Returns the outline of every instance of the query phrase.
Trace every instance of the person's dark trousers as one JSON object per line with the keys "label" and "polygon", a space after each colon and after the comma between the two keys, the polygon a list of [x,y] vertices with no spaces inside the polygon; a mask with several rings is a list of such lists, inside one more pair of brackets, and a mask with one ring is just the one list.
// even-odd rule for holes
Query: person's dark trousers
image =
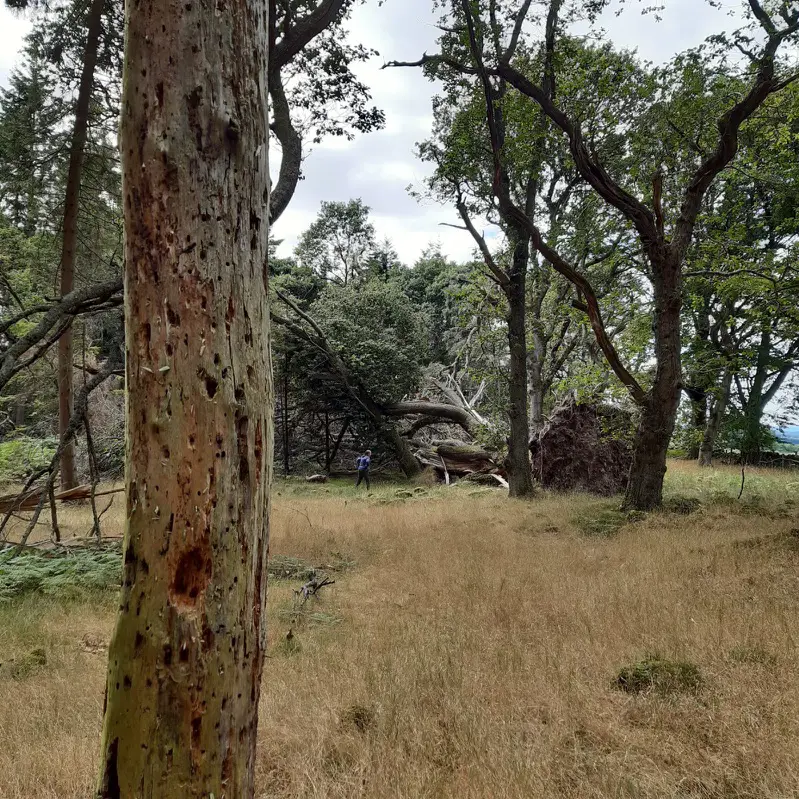
{"label": "person's dark trousers", "polygon": [[369,473],[368,469],[362,470],[359,469],[356,484],[356,488],[360,485],[362,481],[365,481],[367,490],[370,490],[370,486]]}

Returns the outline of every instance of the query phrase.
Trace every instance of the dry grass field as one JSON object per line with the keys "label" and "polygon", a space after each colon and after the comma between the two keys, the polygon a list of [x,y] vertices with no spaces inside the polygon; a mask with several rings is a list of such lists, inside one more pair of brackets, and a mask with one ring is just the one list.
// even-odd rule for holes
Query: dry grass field
{"label": "dry grass field", "polygon": [[[372,798],[691,797],[698,799],[777,799],[799,795],[799,473],[750,472],[742,502],[735,502],[740,476],[733,470],[698,471],[691,464],[671,463],[667,486],[674,511],[625,520],[612,511],[613,503],[583,496],[545,495],[530,504],[510,501],[498,491],[460,487],[420,490],[411,497],[397,495],[398,486],[377,487],[369,498],[346,485],[309,487],[276,483],[272,551],[317,563],[349,562],[302,617],[292,617],[294,581],[273,581],[269,590],[270,643],[263,684],[257,772],[258,797]],[[107,641],[113,624],[114,597],[106,595],[65,602],[33,596],[0,607],[0,662],[43,649],[47,660],[22,673],[0,672],[0,796],[4,799],[90,799],[98,745]],[[649,656],[669,659],[691,684],[662,683],[638,693],[621,691],[613,682],[622,668]],[[86,534],[90,519],[83,510],[65,514],[65,530]],[[113,508],[106,529],[123,521]]]}

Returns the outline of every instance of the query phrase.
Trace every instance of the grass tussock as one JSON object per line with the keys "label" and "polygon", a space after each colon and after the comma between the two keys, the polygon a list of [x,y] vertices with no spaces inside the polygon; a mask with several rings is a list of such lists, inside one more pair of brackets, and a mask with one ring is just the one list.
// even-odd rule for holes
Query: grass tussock
{"label": "grass tussock", "polygon": [[[799,550],[786,544],[799,524],[799,513],[789,505],[796,476],[751,470],[746,483],[769,514],[738,513],[739,472],[721,469],[704,472],[680,463],[670,465],[668,495],[698,500],[690,515],[666,510],[620,524],[611,535],[585,535],[576,520],[600,515],[609,505],[589,497],[543,495],[532,503],[508,501],[501,491],[426,487],[424,495],[397,497],[398,486],[373,486],[371,497],[347,484],[275,486],[272,552],[285,558],[286,574],[270,583],[268,656],[264,676],[256,770],[258,799],[292,797],[394,799],[565,797],[569,799],[693,797],[718,799],[797,796],[799,753],[799,594],[796,590]],[[114,614],[113,594],[65,602],[34,595],[0,606],[0,660],[20,659],[40,648],[47,661],[18,679],[0,679],[0,795],[5,799],[89,799],[93,794],[107,650]],[[296,610],[302,568],[333,565],[345,561],[333,584]],[[625,663],[644,689],[631,693],[616,688]],[[641,658],[647,652],[662,653],[659,660]],[[760,539],[775,545],[743,545]]]}
{"label": "grass tussock", "polygon": [[646,656],[643,660],[622,668],[612,682],[613,687],[630,694],[647,693],[653,691],[661,694],[684,693],[695,693],[702,687],[703,681],[699,668],[694,663],[666,659],[656,654]]}

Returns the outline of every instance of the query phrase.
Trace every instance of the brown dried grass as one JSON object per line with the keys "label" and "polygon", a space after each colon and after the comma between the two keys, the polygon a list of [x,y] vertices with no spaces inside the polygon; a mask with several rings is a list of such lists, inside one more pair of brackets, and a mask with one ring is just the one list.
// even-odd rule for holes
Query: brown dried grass
{"label": "brown dried grass", "polygon": [[[654,514],[607,537],[581,536],[574,520],[607,508],[607,504],[584,496],[544,496],[529,504],[506,500],[499,492],[451,487],[402,500],[387,486],[368,499],[346,486],[276,487],[272,551],[324,564],[337,553],[356,562],[311,608],[319,616],[296,623],[287,618],[293,585],[275,582],[269,589],[269,655],[264,676],[257,772],[259,797],[688,797],[720,799],[799,796],[799,618],[797,512],[788,501],[799,486],[797,475],[752,472],[747,480],[753,500],[746,506],[708,499],[721,492],[738,493],[734,469],[698,473],[693,466],[676,463],[670,466],[670,492],[702,498],[707,504],[693,515]],[[43,646],[49,662],[22,680],[0,679],[0,795],[5,799],[90,798],[96,766],[105,662],[96,644],[108,638],[113,621],[113,600],[59,605],[32,598],[0,611],[0,661]],[[626,695],[610,685],[620,668],[649,653],[697,664],[704,680],[699,692]],[[291,625],[297,647],[284,644]]]}

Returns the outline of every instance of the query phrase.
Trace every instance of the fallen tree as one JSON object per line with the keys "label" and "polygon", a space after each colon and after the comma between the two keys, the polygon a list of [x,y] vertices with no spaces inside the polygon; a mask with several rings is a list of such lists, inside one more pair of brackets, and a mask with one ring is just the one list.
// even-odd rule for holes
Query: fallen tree
{"label": "fallen tree", "polygon": [[468,433],[472,432],[477,423],[475,416],[466,408],[444,403],[438,403],[422,400],[406,401],[391,404],[383,407],[383,412],[386,416],[397,417],[403,417],[411,415],[417,415],[423,418],[426,424],[436,424],[445,421],[456,423]]}
{"label": "fallen tree", "polygon": [[530,443],[534,475],[543,487],[560,491],[582,491],[607,496],[624,493],[633,459],[634,426],[631,414],[619,408],[608,405],[580,403],[570,398],[556,407],[549,420]]}
{"label": "fallen tree", "polygon": [[495,453],[490,452],[478,446],[454,440],[443,440],[420,446],[415,453],[417,460],[424,466],[434,469],[444,482],[449,483],[452,477],[473,477],[479,475],[492,475],[492,480],[506,486],[505,473]]}
{"label": "fallen tree", "polygon": [[[284,316],[272,309],[271,314],[273,320],[293,335],[311,345],[323,355],[335,376],[350,397],[370,420],[387,446],[392,451],[404,474],[410,478],[421,471],[421,465],[428,465],[422,452],[426,445],[415,442],[412,437],[423,427],[435,424],[456,424],[469,434],[483,421],[479,414],[465,402],[458,404],[421,400],[381,403],[376,400],[364,384],[346,363],[315,319],[299,307],[292,298],[277,290],[276,295],[293,312],[296,318]],[[392,420],[406,417],[418,417],[409,430],[401,434]],[[439,461],[436,465],[443,471],[443,467]],[[455,462],[456,474],[459,465]]]}
{"label": "fallen tree", "polygon": [[[0,513],[35,510],[46,490],[43,485],[22,494],[11,494],[0,496]],[[53,494],[53,500],[60,502],[73,502],[91,499],[92,488],[91,484],[87,484]],[[94,497],[99,497],[123,492],[123,487],[95,493]]]}

